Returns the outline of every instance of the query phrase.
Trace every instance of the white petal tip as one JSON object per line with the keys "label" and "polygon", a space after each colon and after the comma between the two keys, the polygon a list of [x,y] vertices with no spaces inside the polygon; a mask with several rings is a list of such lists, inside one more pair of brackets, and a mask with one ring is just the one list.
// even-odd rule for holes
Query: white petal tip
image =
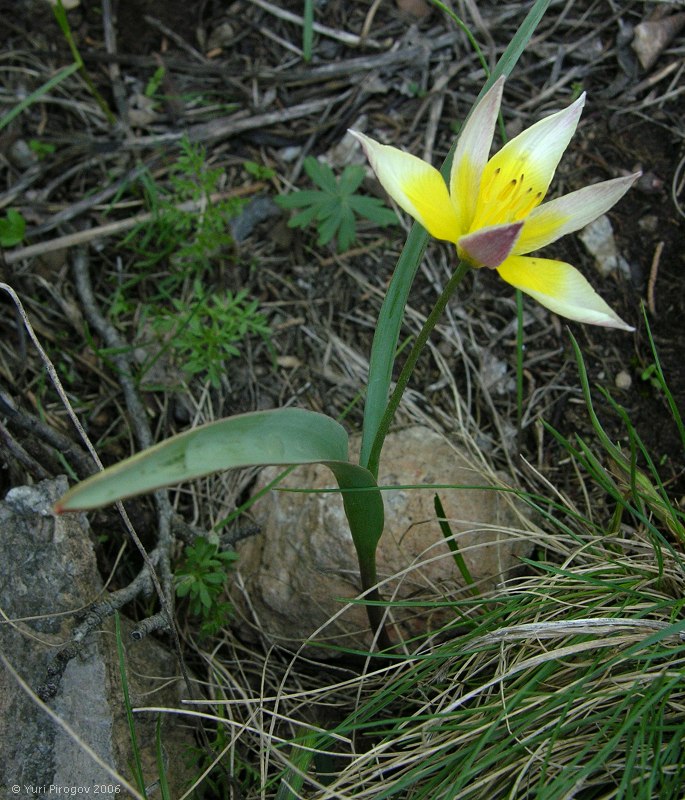
{"label": "white petal tip", "polygon": [[635,332],[636,328],[626,323],[619,318],[618,319],[609,321],[605,323],[599,323],[605,325],[605,327],[611,327],[620,330],[628,332]]}

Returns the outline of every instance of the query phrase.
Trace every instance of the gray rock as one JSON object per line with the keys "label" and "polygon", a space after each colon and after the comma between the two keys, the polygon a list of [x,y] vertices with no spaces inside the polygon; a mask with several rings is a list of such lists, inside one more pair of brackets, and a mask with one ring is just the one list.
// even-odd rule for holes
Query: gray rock
{"label": "gray rock", "polygon": [[606,215],[602,215],[584,228],[578,235],[590,254],[594,257],[596,266],[601,275],[605,277],[618,269],[626,276],[630,276],[630,267],[625,259],[619,254],[610,220]]}
{"label": "gray rock", "polygon": [[[75,614],[98,598],[103,589],[96,563],[86,515],[54,516],[51,505],[68,489],[65,478],[11,490],[0,506],[0,605],[6,618],[0,628],[0,649],[8,662],[34,692],[44,681],[55,654],[70,640]],[[19,685],[9,670],[0,665],[0,718],[3,730],[0,736],[0,785],[7,787],[16,784],[37,787],[88,787],[116,784],[109,773],[43,711]],[[105,622],[102,630],[90,635],[80,653],[69,661],[50,707],[109,766],[132,783],[130,738],[125,714],[112,619]],[[175,657],[152,638],[132,644],[128,635],[133,625],[122,617],[122,627],[132,705],[178,706],[180,700]],[[163,742],[170,756],[169,780],[178,790],[186,779],[182,758],[193,738],[163,724]],[[146,777],[151,784],[158,778],[154,742],[155,716],[142,714],[135,716]]]}
{"label": "gray rock", "polygon": [[[238,545],[238,580],[232,596],[238,610],[236,622],[244,636],[261,636],[294,648],[312,636],[329,644],[367,649],[372,644],[365,610],[360,604],[344,606],[360,592],[357,559],[339,495],[273,491],[254,508],[263,533]],[[387,524],[378,551],[378,570],[384,598],[413,601],[444,596],[468,596],[464,582],[442,534],[434,510],[434,490],[401,489],[383,492]],[[438,490],[454,536],[480,593],[493,588],[520,563],[519,558],[530,553],[531,541],[519,532],[518,518],[507,497],[502,492],[469,488]],[[493,481],[472,466],[445,439],[428,428],[417,426],[387,436],[380,472],[380,485],[405,485],[443,483],[472,486],[491,486]],[[421,634],[455,617],[448,608],[433,609],[428,606],[392,609],[396,639]],[[279,488],[322,488],[336,486],[329,469],[317,465],[299,468],[281,482]],[[282,471],[268,467],[261,474],[255,491],[262,489]],[[327,651],[319,648],[317,655],[325,657]]]}

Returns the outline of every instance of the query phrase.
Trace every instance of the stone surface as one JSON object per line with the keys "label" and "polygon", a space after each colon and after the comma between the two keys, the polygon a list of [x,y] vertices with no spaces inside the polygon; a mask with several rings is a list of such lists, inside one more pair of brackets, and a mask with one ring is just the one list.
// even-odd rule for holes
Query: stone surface
{"label": "stone surface", "polygon": [[[52,505],[68,488],[65,478],[11,490],[0,506],[0,604],[4,617],[0,630],[0,649],[8,662],[33,691],[46,681],[47,669],[59,648],[69,641],[75,613],[97,599],[102,588],[85,515],[53,516]],[[15,785],[41,787],[81,787],[83,792],[97,785],[116,786],[116,782],[77,742],[47,716],[20,687],[11,672],[0,663],[0,718],[4,735],[0,736],[0,787]],[[50,708],[111,768],[131,782],[132,756],[123,700],[113,623],[111,619],[89,637],[81,653],[68,663]],[[175,657],[152,638],[134,644],[128,635],[132,625],[122,616],[122,627],[132,705],[179,706],[180,687]],[[177,725],[162,724],[162,739],[169,755],[172,796],[181,796],[181,786],[187,777],[183,768],[183,756],[194,740]],[[145,774],[153,782],[158,776],[154,745],[155,716],[135,715]]]}
{"label": "stone surface", "polygon": [[619,254],[613,232],[613,228],[609,219],[606,215],[602,215],[583,229],[578,235],[590,254],[594,257],[596,266],[601,275],[605,277],[618,269],[625,275],[630,276],[630,267],[624,258]]}
{"label": "stone surface", "polygon": [[[261,635],[292,648],[310,637],[333,644],[367,649],[371,643],[365,609],[359,604],[346,607],[344,600],[356,597],[360,590],[357,559],[339,495],[271,491],[254,509],[263,533],[239,545],[238,579],[232,597],[238,609],[236,620],[245,635]],[[384,492],[386,527],[378,550],[378,570],[384,598],[423,600],[453,593],[464,583],[440,530],[434,508],[434,490],[398,489]],[[469,488],[438,490],[449,524],[470,571],[481,592],[492,588],[530,552],[529,541],[509,528],[518,529],[517,518],[506,496],[500,492]],[[426,428],[416,426],[387,436],[380,472],[380,485],[445,484],[488,486],[493,483],[465,460],[445,438]],[[451,611],[412,607],[392,610],[396,636],[407,638],[452,618]],[[279,484],[280,489],[335,487],[335,482],[328,468],[318,465],[298,468]],[[281,470],[269,467],[261,473],[256,492],[275,479]]]}

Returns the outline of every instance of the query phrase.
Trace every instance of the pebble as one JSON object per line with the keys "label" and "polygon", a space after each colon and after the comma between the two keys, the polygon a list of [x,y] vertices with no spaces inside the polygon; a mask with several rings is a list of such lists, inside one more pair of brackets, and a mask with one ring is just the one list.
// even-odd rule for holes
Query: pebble
{"label": "pebble", "polygon": [[617,388],[622,390],[626,390],[630,388],[632,384],[632,379],[629,373],[624,370],[622,370],[616,374],[615,379],[615,384]]}

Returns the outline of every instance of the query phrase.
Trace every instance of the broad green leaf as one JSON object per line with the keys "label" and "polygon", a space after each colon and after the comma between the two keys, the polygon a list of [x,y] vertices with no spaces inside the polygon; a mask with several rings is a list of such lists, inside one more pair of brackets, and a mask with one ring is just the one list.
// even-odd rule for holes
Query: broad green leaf
{"label": "broad green leaf", "polygon": [[348,435],[341,425],[325,415],[302,409],[291,408],[238,415],[179,434],[93,476],[74,487],[56,504],[57,511],[89,510],[155,489],[200,477],[220,470],[257,465],[284,465],[326,462],[346,462],[348,457]]}
{"label": "broad green leaf", "polygon": [[384,525],[383,501],[375,479],[367,469],[348,461],[348,436],[340,424],[325,415],[301,409],[281,409],[240,415],[202,426],[173,437],[95,475],[72,488],[55,504],[56,512],[88,510],[161,487],[204,476],[216,471],[248,466],[323,463],[331,469],[342,492],[343,503],[359,559],[363,585],[367,588],[376,582],[375,553]]}
{"label": "broad green leaf", "polygon": [[[384,525],[383,501],[375,479],[367,469],[348,461],[348,436],[343,427],[327,416],[302,409],[280,409],[239,415],[202,426],[173,437],[95,475],[72,488],[55,505],[56,512],[88,510],[161,487],[200,477],[217,471],[248,466],[323,463],[331,469],[342,492],[343,503],[359,560],[363,586],[367,589],[376,582],[375,553]],[[204,603],[205,588],[200,587],[200,598]]]}

